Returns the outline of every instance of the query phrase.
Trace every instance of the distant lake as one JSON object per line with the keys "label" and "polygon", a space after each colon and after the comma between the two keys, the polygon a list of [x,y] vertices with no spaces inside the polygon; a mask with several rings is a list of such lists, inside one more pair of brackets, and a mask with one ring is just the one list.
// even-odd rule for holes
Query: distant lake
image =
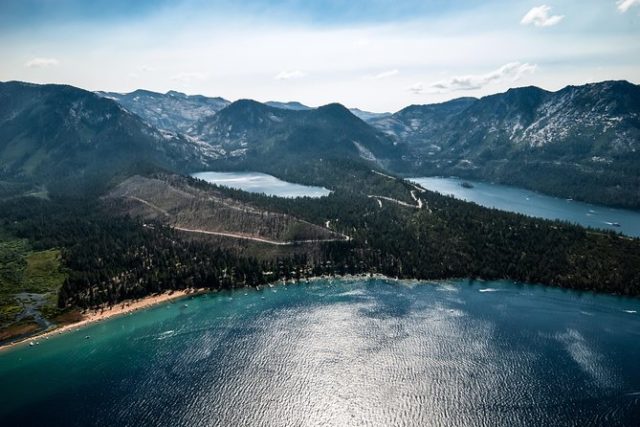
{"label": "distant lake", "polygon": [[35,347],[23,346],[0,352],[0,419],[3,426],[223,426],[536,426],[637,425],[640,418],[640,300],[499,281],[472,281],[412,282],[356,279],[352,280],[324,280],[257,290],[241,290],[191,297],[107,321],[45,340]]}
{"label": "distant lake", "polygon": [[256,172],[202,172],[191,174],[192,177],[204,180],[210,183],[254,193],[263,193],[268,195],[288,198],[305,197],[311,197],[316,198],[329,195],[331,191],[322,187],[308,186],[287,182],[267,174]]}
{"label": "distant lake", "polygon": [[[496,184],[452,178],[432,177],[408,178],[427,189],[484,206],[540,218],[564,220],[585,226],[616,231],[631,236],[640,237],[640,212],[618,209],[548,196],[520,188]],[[467,188],[462,186],[463,181],[472,184],[472,188]],[[619,228],[611,224],[618,223]]]}

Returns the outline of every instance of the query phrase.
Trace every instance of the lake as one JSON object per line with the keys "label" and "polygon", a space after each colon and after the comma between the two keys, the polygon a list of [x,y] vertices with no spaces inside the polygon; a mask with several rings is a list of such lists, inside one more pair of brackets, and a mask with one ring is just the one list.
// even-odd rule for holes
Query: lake
{"label": "lake", "polygon": [[270,175],[256,172],[199,172],[191,175],[192,177],[204,180],[210,183],[255,193],[263,193],[272,196],[291,198],[302,197],[310,197],[317,198],[330,194],[330,190],[321,187],[309,186],[287,182]]}
{"label": "lake", "polygon": [[164,425],[171,426],[292,426],[391,426],[467,425],[472,426],[582,425],[636,425],[640,417],[640,300],[501,281],[398,282],[380,279],[320,280],[309,283],[194,296],[51,338],[34,347],[22,346],[0,353],[0,419],[4,426]]}
{"label": "lake", "polygon": [[[548,196],[535,192],[515,187],[483,182],[464,180],[456,178],[430,177],[408,178],[427,189],[485,206],[541,218],[564,220],[584,226],[616,231],[631,236],[640,237],[640,212],[618,209]],[[463,182],[471,183],[473,187],[469,188],[461,186]],[[614,222],[620,226],[613,226]]]}

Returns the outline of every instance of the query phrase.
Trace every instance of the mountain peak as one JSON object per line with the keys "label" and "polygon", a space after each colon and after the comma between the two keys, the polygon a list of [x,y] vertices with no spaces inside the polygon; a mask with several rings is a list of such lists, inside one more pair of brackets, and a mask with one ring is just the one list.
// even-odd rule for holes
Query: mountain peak
{"label": "mountain peak", "polygon": [[343,105],[339,103],[331,103],[317,108],[316,112],[317,111],[320,113],[329,114],[336,117],[342,116],[346,117],[350,117],[357,118],[350,110]]}
{"label": "mountain peak", "polygon": [[184,93],[173,90],[168,90],[165,95],[170,96],[181,97],[185,97],[189,96]]}
{"label": "mountain peak", "polygon": [[180,136],[173,135],[169,138],[142,120],[139,116],[124,109],[114,99],[108,99],[103,95],[66,85],[1,84],[0,89],[0,122],[12,121],[11,126],[3,127],[0,142],[0,162],[7,174],[23,177],[31,182],[44,184],[49,188],[66,188],[72,192],[90,191],[94,185],[104,185],[114,176],[127,173],[137,164],[144,163],[177,170],[185,165],[202,164],[198,147]]}
{"label": "mountain peak", "polygon": [[136,90],[127,94],[127,93],[122,94],[122,95],[139,96],[153,96],[151,97],[160,96],[164,96],[161,93],[148,90],[144,89],[136,89]]}
{"label": "mountain peak", "polygon": [[233,112],[250,112],[267,111],[272,108],[267,105],[251,99],[239,99],[241,100],[234,101],[221,111],[226,113]]}
{"label": "mountain peak", "polygon": [[295,101],[282,102],[276,101],[269,101],[265,103],[265,104],[271,107],[283,109],[294,110],[302,111],[303,110],[308,110],[313,109],[299,102]]}

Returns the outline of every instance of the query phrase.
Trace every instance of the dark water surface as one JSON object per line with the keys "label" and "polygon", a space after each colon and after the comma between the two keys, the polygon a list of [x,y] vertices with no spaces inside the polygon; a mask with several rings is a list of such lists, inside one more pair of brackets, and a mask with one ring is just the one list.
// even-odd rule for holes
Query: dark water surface
{"label": "dark water surface", "polygon": [[[516,187],[476,181],[462,180],[457,178],[428,177],[424,178],[410,178],[410,180],[419,183],[424,188],[484,206],[523,214],[534,217],[563,220],[578,224],[587,227],[597,228],[615,231],[631,236],[640,237],[640,212],[613,208],[554,197]],[[473,188],[466,188],[461,185],[464,181],[472,184]]]}
{"label": "dark water surface", "polygon": [[23,346],[0,352],[0,426],[162,425],[167,426],[408,426],[639,425],[640,409],[640,300],[505,282],[456,281],[432,283],[415,283],[357,279],[325,281],[205,295],[176,301],[52,338],[33,347]]}

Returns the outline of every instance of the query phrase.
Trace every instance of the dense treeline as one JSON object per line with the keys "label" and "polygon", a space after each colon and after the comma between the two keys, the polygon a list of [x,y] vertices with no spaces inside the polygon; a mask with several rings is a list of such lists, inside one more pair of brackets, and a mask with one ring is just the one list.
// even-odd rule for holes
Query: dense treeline
{"label": "dense treeline", "polygon": [[[328,197],[317,199],[284,199],[223,189],[228,195],[268,210],[284,212],[318,224],[329,221],[330,228],[350,236],[352,241],[321,244],[319,256],[308,257],[303,245],[294,257],[258,259],[244,256],[234,250],[222,249],[206,239],[190,239],[168,227],[157,224],[144,224],[133,218],[113,216],[99,199],[60,199],[14,198],[0,203],[0,227],[11,236],[28,239],[34,249],[61,248],[68,277],[59,294],[59,305],[86,307],[115,304],[123,299],[136,298],[160,291],[204,287],[213,289],[254,286],[281,279],[298,279],[315,275],[334,274],[381,273],[392,277],[430,279],[457,277],[500,278],[630,295],[640,295],[640,241],[608,232],[590,230],[560,222],[547,221],[485,208],[429,192],[418,193],[425,206],[422,210],[384,201],[381,206],[367,194],[396,195],[416,191],[412,184],[383,177],[371,172],[370,187],[362,187],[354,180],[349,191],[338,189]],[[202,181],[188,180],[192,185],[207,186]]]}
{"label": "dense treeline", "polygon": [[[318,223],[330,221],[331,227],[354,238],[349,244],[333,244],[330,251],[325,247],[325,259],[332,260],[334,268],[344,269],[344,265],[397,277],[428,279],[455,277],[478,277],[488,279],[502,278],[581,289],[632,295],[640,295],[640,241],[606,231],[586,229],[566,222],[537,219],[518,214],[489,209],[430,192],[423,192],[418,195],[425,203],[425,209],[412,209],[385,202],[379,207],[376,201],[358,191],[359,183],[355,180],[350,191],[337,191],[322,199],[282,199],[228,190],[233,195],[269,209],[279,209],[290,214]],[[404,191],[407,195],[414,187],[405,182],[381,178],[387,181],[384,188],[370,188],[364,191],[383,194],[391,188],[393,195]]]}
{"label": "dense treeline", "polygon": [[[366,217],[364,228],[358,234],[354,243],[365,250],[367,264],[374,265],[385,275],[430,279],[454,277],[478,277],[488,279],[506,278],[521,281],[549,284],[585,290],[592,290],[630,295],[640,295],[640,241],[618,236],[612,233],[595,232],[557,222],[543,221],[474,206],[454,200],[439,201],[448,205],[444,210],[435,200],[430,200],[433,213],[423,210],[416,212],[390,213],[383,210]],[[391,207],[397,211],[402,208]]]}
{"label": "dense treeline", "polygon": [[137,298],[161,291],[203,287],[214,289],[259,285],[280,278],[292,278],[310,274],[305,255],[297,255],[287,259],[261,260],[239,256],[232,251],[220,249],[205,242],[183,239],[171,229],[160,225],[146,225],[127,217],[115,217],[101,208],[99,200],[57,200],[49,201],[33,198],[18,198],[0,203],[0,225],[6,233],[29,240],[34,248],[61,247],[68,276],[59,294],[59,307],[76,306],[85,308],[105,304],[112,305],[124,299]]}

